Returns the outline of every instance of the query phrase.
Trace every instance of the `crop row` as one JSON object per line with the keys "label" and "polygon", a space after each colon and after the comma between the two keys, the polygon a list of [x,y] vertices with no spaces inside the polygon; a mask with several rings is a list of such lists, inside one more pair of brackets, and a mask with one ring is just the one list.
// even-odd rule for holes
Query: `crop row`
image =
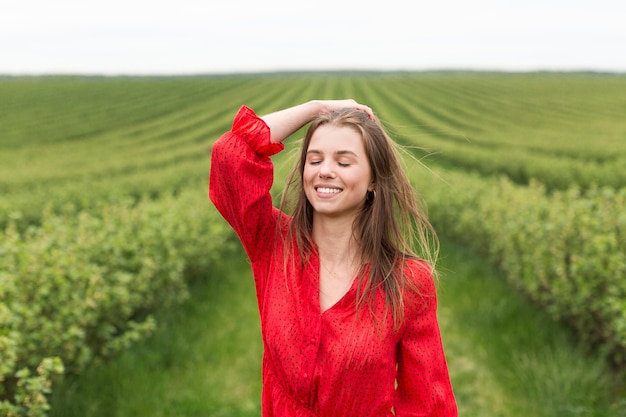
{"label": "crop row", "polygon": [[[389,131],[405,143],[421,147],[421,154],[428,157],[435,163],[477,172],[484,175],[503,174],[519,183],[526,184],[536,178],[551,189],[564,189],[573,184],[586,188],[607,185],[617,188],[626,186],[626,172],[620,168],[626,164],[626,126],[622,121],[626,106],[626,78],[605,79],[607,85],[598,84],[608,97],[597,97],[595,80],[564,77],[561,81],[523,79],[483,79],[479,77],[459,80],[442,78],[427,81],[416,77],[405,80],[374,82],[359,80],[362,99],[374,105]],[[476,97],[456,88],[476,88],[483,85],[486,90]],[[522,82],[536,95],[524,97],[521,88],[511,88]],[[509,86],[503,91],[494,93],[492,85]],[[569,95],[562,92],[561,83],[573,88]],[[536,84],[545,87],[545,91],[538,91]],[[615,91],[606,91],[608,85]]]}
{"label": "crop row", "polygon": [[184,78],[111,78],[89,77],[44,77],[40,78],[10,78],[0,80],[0,123],[3,127],[2,146],[17,148],[30,145],[50,144],[85,139],[120,128],[134,128],[144,123],[156,120],[195,105],[205,103],[208,98],[222,96],[226,90],[230,95],[255,84],[253,80],[220,80]]}
{"label": "crop row", "polygon": [[454,166],[488,175],[503,173],[517,182],[527,184],[533,177],[552,189],[562,189],[574,183],[584,187],[609,185],[618,188],[626,184],[622,167],[626,161],[626,126],[622,121],[626,108],[626,77],[566,75],[559,77],[524,75],[399,75],[357,75],[209,78],[133,79],[21,79],[0,81],[0,122],[3,126],[2,147],[11,151],[0,154],[0,191],[10,193],[22,186],[68,180],[78,176],[101,175],[140,168],[144,163],[158,163],[159,152],[195,153],[203,140],[227,125],[229,118],[239,105],[248,104],[263,113],[313,98],[333,98],[354,97],[371,105],[395,135],[408,143],[418,143],[435,163]]}

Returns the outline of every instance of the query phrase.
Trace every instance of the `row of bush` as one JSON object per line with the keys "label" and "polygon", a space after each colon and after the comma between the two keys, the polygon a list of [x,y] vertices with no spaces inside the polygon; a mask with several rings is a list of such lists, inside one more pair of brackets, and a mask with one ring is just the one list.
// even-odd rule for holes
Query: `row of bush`
{"label": "row of bush", "polygon": [[586,189],[595,185],[619,188],[626,186],[626,170],[622,169],[626,161],[623,115],[617,109],[623,107],[622,93],[626,87],[625,78],[565,77],[551,78],[516,76],[468,77],[462,76],[422,78],[414,77],[381,79],[374,82],[363,80],[357,89],[363,102],[372,103],[392,136],[411,146],[418,146],[421,154],[441,163],[460,169],[480,172],[485,175],[506,175],[518,183],[526,185],[534,178],[540,180],[548,189],[565,189],[574,184]]}
{"label": "row of bush", "polygon": [[43,213],[48,212],[49,215],[74,215],[80,211],[97,212],[111,205],[134,203],[147,197],[157,199],[166,193],[179,192],[187,188],[204,186],[207,168],[206,155],[200,155],[194,160],[189,160],[179,164],[166,164],[150,169],[139,170],[118,176],[109,175],[97,178],[89,177],[61,183],[25,186],[18,192],[0,194],[0,229],[4,229],[10,224],[14,224],[20,232],[33,225],[41,225]]}
{"label": "row of bush", "polygon": [[430,204],[430,215],[440,233],[450,236],[472,247],[487,257],[502,270],[512,285],[549,312],[554,318],[570,324],[588,346],[596,347],[620,368],[626,371],[626,261],[626,189],[598,188],[593,187],[583,192],[576,185],[562,191],[549,193],[542,184],[535,181],[524,188],[503,177],[487,179],[465,173],[461,174],[447,171],[443,176],[451,186],[443,185],[439,182],[420,181],[420,186]]}
{"label": "row of bush", "polygon": [[570,185],[575,184],[584,189],[600,185],[621,188],[626,186],[626,170],[620,168],[626,165],[626,156],[617,154],[613,159],[602,162],[552,154],[544,150],[537,150],[518,148],[507,146],[498,147],[492,144],[487,144],[480,146],[470,143],[465,137],[459,137],[446,141],[443,134],[435,133],[438,143],[424,152],[434,152],[434,158],[459,167],[480,172],[485,175],[505,175],[517,183],[526,185],[533,179],[537,179],[550,190],[559,189],[567,189]]}
{"label": "row of bush", "polygon": [[69,212],[65,215],[43,214],[40,226],[32,226],[23,231],[10,224],[0,235],[0,416],[44,416],[48,407],[47,398],[54,374],[66,372],[78,373],[95,360],[110,356],[152,333],[156,324],[152,314],[158,308],[179,303],[187,297],[187,281],[195,276],[203,276],[211,265],[235,246],[232,234],[209,203],[202,188],[153,200],[121,202],[92,211]]}

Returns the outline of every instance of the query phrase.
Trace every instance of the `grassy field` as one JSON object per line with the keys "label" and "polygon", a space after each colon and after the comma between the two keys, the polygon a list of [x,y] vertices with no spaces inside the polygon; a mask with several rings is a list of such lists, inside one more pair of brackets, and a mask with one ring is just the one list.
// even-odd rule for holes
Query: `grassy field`
{"label": "grassy field", "polygon": [[[626,286],[618,279],[626,274],[623,245],[626,222],[614,208],[621,201],[612,195],[626,188],[626,76],[587,74],[388,73],[383,74],[270,74],[262,76],[137,78],[129,77],[33,77],[0,79],[0,225],[0,263],[12,250],[10,236],[28,253],[28,236],[41,236],[37,244],[44,247],[59,230],[49,225],[88,215],[98,216],[119,205],[133,207],[152,200],[151,210],[178,210],[168,217],[185,217],[185,227],[194,227],[195,212],[171,204],[171,198],[182,195],[197,206],[212,210],[206,196],[211,142],[228,129],[239,106],[245,103],[261,114],[315,98],[354,98],[372,106],[391,134],[421,161],[419,165],[410,160],[412,179],[434,211],[435,226],[444,238],[440,295],[440,321],[461,416],[626,416],[626,376],[607,360],[603,350],[581,343],[581,332],[555,319],[555,304],[527,301],[534,296],[515,280],[541,275],[541,297],[550,286],[564,287],[546,271],[529,273],[506,257],[487,257],[504,250],[534,262],[557,252],[584,282],[588,274],[604,284],[589,290],[593,302],[610,293],[607,330],[626,328],[626,307],[618,303]],[[80,375],[68,375],[52,390],[52,416],[251,416],[259,413],[261,347],[256,306],[247,263],[240,253],[205,271],[195,259],[184,259],[192,297],[180,307],[155,311],[159,331],[111,361],[99,362]],[[517,220],[496,214],[499,206],[504,213],[527,206],[529,227],[523,233],[548,233],[543,254],[533,241],[487,240],[484,225],[497,231],[524,225],[525,212]],[[0,341],[18,331],[4,313],[10,309],[13,286],[0,282]],[[597,246],[588,250],[596,264],[582,264],[557,250],[569,244],[577,249],[576,233]],[[176,239],[181,257],[199,257],[193,239]],[[292,165],[289,151],[274,159],[280,176]],[[59,267],[40,260],[27,269],[54,272]],[[124,258],[127,242],[113,241],[110,251]],[[603,341],[617,347],[626,336],[618,333]],[[558,217],[569,219],[562,230],[553,231]],[[570,205],[580,210],[604,207],[605,211],[564,211]],[[535,207],[542,207],[539,217],[529,216]],[[512,185],[498,185],[498,178],[506,178]],[[0,380],[10,374],[0,365]],[[592,305],[587,298],[573,304]],[[276,181],[274,192],[278,193],[283,183]],[[133,293],[131,281],[123,291]],[[508,235],[522,236],[522,228]],[[555,297],[576,297],[562,292]],[[174,220],[169,226],[182,231]],[[546,190],[537,192],[536,181]],[[575,196],[564,200],[559,193]],[[520,274],[504,273],[519,268]]]}

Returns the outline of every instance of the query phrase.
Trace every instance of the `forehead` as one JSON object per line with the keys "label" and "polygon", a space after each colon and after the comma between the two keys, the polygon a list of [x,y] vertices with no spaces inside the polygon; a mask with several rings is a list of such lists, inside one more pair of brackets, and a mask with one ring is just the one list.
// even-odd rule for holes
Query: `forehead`
{"label": "forehead", "polygon": [[322,125],[315,130],[309,143],[307,151],[317,151],[325,153],[333,153],[347,151],[360,155],[364,155],[365,151],[362,136],[360,132],[353,128],[348,126]]}

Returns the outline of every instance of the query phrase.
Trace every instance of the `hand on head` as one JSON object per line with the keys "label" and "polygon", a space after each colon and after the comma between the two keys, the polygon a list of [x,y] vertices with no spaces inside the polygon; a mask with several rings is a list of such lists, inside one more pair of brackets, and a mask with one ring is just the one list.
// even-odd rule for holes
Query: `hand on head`
{"label": "hand on head", "polygon": [[330,112],[341,109],[346,108],[353,108],[362,111],[366,113],[370,119],[374,120],[374,114],[371,108],[365,105],[361,104],[356,101],[352,99],[345,99],[341,100],[319,100],[318,103],[322,106],[325,111],[323,112]]}

